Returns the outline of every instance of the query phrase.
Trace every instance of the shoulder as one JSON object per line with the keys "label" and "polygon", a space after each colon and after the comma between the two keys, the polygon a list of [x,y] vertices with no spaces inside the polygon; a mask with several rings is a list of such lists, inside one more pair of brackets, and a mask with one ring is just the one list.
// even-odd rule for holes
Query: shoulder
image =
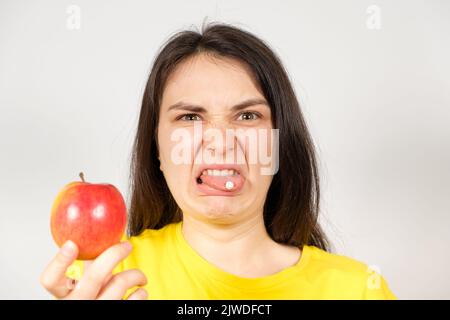
{"label": "shoulder", "polygon": [[347,256],[328,252],[314,246],[306,246],[307,265],[306,269],[310,279],[317,284],[332,288],[337,291],[345,297],[353,299],[397,299],[390,290],[386,281],[376,267],[370,266],[363,262]]}
{"label": "shoulder", "polygon": [[150,240],[157,240],[162,238],[163,239],[172,236],[176,229],[179,224],[179,222],[175,223],[170,223],[159,229],[148,229],[144,230],[140,235],[130,237],[128,240],[132,242],[136,242]]}
{"label": "shoulder", "polygon": [[146,253],[147,255],[149,251],[153,251],[157,250],[159,251],[164,250],[168,247],[173,246],[179,222],[169,224],[159,229],[148,229],[144,230],[141,234],[126,238],[132,244],[133,248],[133,254]]}
{"label": "shoulder", "polygon": [[354,259],[350,257],[329,252],[314,246],[306,246],[308,251],[309,256],[308,258],[311,265],[312,263],[316,269],[323,271],[332,271],[337,272],[343,274],[356,275],[360,276],[368,272],[369,266],[361,261]]}

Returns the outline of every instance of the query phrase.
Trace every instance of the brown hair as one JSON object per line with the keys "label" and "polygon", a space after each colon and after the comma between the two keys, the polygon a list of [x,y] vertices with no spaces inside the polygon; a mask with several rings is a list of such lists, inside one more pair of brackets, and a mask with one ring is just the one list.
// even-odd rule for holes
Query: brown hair
{"label": "brown hair", "polygon": [[157,133],[160,105],[166,80],[176,66],[189,57],[201,53],[206,53],[221,57],[235,58],[249,66],[271,108],[273,127],[279,129],[279,170],[274,176],[264,206],[264,220],[267,231],[274,241],[295,246],[313,245],[329,252],[329,243],[318,222],[320,192],[318,170],[313,143],[288,76],[280,60],[270,48],[260,39],[248,32],[226,24],[210,24],[202,28],[202,32],[182,31],[171,37],[161,49],[155,60],[144,92],[136,136],[133,146],[130,175],[131,201],[129,211],[128,232],[130,236],[136,236],[146,229],[159,229],[168,224],[182,220],[182,213],[170,192],[159,166],[157,142]]}

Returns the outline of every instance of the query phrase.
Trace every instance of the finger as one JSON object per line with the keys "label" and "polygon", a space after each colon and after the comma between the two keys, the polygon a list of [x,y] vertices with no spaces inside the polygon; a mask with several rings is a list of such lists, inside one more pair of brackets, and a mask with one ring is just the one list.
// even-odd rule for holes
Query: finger
{"label": "finger", "polygon": [[83,263],[83,270],[86,270],[84,271],[88,270],[94,261],[95,260],[84,260]]}
{"label": "finger", "polygon": [[66,286],[69,290],[70,291],[74,289],[78,281],[76,279],[66,278]]}
{"label": "finger", "polygon": [[[90,266],[91,266],[94,261],[95,260],[87,260],[83,261],[83,271],[84,269],[86,273],[86,269],[87,271]],[[112,273],[108,275],[105,279],[102,285],[102,287],[107,284],[113,275]]]}
{"label": "finger", "polygon": [[50,293],[54,296],[58,298],[66,296],[70,290],[67,286],[67,278],[65,274],[69,266],[76,260],[78,253],[78,249],[75,243],[69,240],[61,247],[61,248],[57,254],[49,264],[41,275],[40,280],[41,285]]}
{"label": "finger", "polygon": [[131,243],[127,242],[122,242],[109,248],[94,260],[78,283],[73,291],[74,298],[85,299],[95,299],[97,296],[104,283],[106,278],[111,275],[116,265],[130,254],[132,249]]}
{"label": "finger", "polygon": [[147,280],[144,274],[140,270],[136,269],[131,269],[119,273],[113,276],[106,286],[102,289],[98,297],[99,300],[118,300],[122,299],[125,294],[127,290],[135,286],[143,286],[147,284]]}
{"label": "finger", "polygon": [[148,294],[146,290],[142,288],[139,288],[131,294],[130,294],[126,300],[147,300],[148,296]]}

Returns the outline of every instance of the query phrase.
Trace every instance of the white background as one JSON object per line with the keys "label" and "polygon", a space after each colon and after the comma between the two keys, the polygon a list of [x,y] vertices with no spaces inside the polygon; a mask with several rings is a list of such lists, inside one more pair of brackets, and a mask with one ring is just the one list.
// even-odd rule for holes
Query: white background
{"label": "white background", "polygon": [[[113,183],[128,197],[129,156],[135,131],[143,88],[157,49],[174,32],[194,26],[200,28],[204,20],[228,22],[254,33],[268,42],[285,63],[300,100],[318,150],[321,166],[323,199],[322,206],[323,220],[337,253],[349,256],[379,268],[394,293],[401,299],[429,298],[450,298],[450,253],[450,89],[450,1],[211,1],[0,1],[0,299],[50,298],[38,283],[39,275],[57,249],[52,240],[49,228],[50,209],[57,192],[67,183],[77,179],[78,172],[84,170],[87,181]],[[77,5],[81,10],[80,29],[68,29],[68,5]],[[380,9],[381,29],[369,29],[367,23],[371,16],[366,10],[372,4]]]}

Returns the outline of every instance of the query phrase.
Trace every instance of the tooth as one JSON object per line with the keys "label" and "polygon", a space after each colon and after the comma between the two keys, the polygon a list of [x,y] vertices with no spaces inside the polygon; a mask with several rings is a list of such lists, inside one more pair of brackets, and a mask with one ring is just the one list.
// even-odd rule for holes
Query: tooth
{"label": "tooth", "polygon": [[209,169],[207,171],[208,175],[213,175],[213,170]]}
{"label": "tooth", "polygon": [[220,170],[213,170],[213,175],[216,176],[220,176]]}
{"label": "tooth", "polygon": [[229,175],[228,172],[230,170],[221,170],[221,176],[225,176]]}
{"label": "tooth", "polygon": [[207,171],[205,169],[202,173],[202,175],[207,175]]}

